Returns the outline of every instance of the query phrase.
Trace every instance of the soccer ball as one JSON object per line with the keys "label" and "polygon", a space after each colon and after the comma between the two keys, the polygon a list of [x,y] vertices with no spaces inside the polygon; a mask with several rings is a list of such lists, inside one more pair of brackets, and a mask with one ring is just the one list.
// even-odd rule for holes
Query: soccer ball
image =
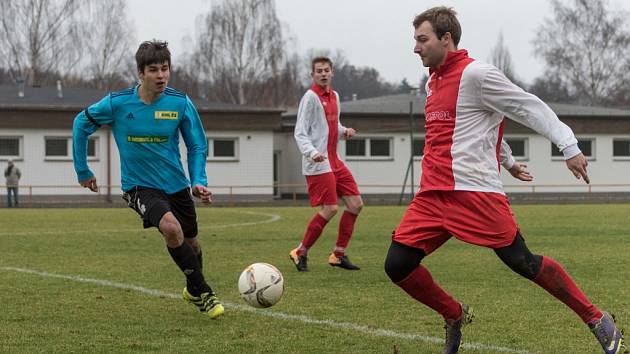
{"label": "soccer ball", "polygon": [[265,263],[254,263],[247,267],[240,275],[238,283],[239,292],[244,301],[250,305],[257,308],[266,308],[274,305],[281,299],[284,289],[284,281],[283,276],[279,270],[272,265]]}

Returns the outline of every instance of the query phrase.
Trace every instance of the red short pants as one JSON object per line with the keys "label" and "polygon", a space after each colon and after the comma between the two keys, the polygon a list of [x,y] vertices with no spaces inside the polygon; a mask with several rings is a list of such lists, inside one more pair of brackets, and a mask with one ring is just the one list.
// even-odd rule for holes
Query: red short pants
{"label": "red short pants", "polygon": [[498,193],[463,191],[429,191],[417,193],[391,238],[395,241],[416,248],[422,249],[426,256],[437,249],[452,236],[464,242],[491,248],[500,248],[510,245],[514,240],[518,227],[506,196]]}
{"label": "red short pants", "polygon": [[337,171],[316,175],[307,175],[306,178],[311,207],[322,205],[338,205],[337,196],[351,196],[360,195],[359,189],[353,176],[347,167],[345,165]]}

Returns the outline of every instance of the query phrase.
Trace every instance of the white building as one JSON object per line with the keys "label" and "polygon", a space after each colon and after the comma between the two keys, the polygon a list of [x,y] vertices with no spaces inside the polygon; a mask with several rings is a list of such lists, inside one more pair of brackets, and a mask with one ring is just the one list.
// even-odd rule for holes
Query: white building
{"label": "white building", "polygon": [[[77,183],[72,161],[71,141],[73,120],[77,113],[106,95],[103,91],[80,89],[66,89],[62,92],[49,88],[26,88],[23,97],[18,97],[18,90],[12,86],[0,86],[0,163],[11,159],[22,172],[20,195],[90,195],[88,191],[81,188]],[[274,131],[281,129],[281,110],[215,103],[194,100],[205,128],[209,149],[207,164],[208,182],[218,194],[245,194],[269,198],[273,197]],[[120,165],[117,147],[109,129],[105,126],[91,136],[88,148],[89,164],[100,185],[111,187],[101,189],[100,194],[120,195]],[[186,163],[185,146],[181,144],[183,162]]]}
{"label": "white building", "polygon": [[[195,101],[206,130],[209,144],[207,167],[209,184],[214,194],[239,198],[268,200],[280,196],[289,197],[306,194],[305,180],[301,173],[301,158],[293,138],[296,110],[291,110],[283,115],[281,110]],[[72,164],[71,147],[72,120],[77,113],[106,94],[102,91],[79,89],[66,89],[61,94],[54,88],[27,88],[22,99],[14,86],[0,86],[0,166],[6,166],[6,160],[13,159],[23,173],[20,193],[34,196],[91,195],[88,191],[78,186]],[[630,173],[630,110],[550,104],[559,117],[575,131],[582,151],[588,156],[591,187],[575,179],[566,168],[561,155],[545,138],[507,118],[505,126],[505,138],[510,144],[517,159],[527,164],[535,179],[532,183],[519,182],[504,172],[503,179],[507,192],[593,192],[630,191],[627,177]],[[339,141],[339,153],[353,173],[364,195],[385,196],[409,195],[418,185],[424,138],[424,97],[411,94],[401,94],[341,103],[342,123],[357,130],[357,136],[349,141]],[[111,187],[100,190],[102,195],[120,196],[120,175],[118,155],[115,142],[105,126],[90,138],[89,163],[101,185]],[[410,165],[412,148],[415,155]]]}

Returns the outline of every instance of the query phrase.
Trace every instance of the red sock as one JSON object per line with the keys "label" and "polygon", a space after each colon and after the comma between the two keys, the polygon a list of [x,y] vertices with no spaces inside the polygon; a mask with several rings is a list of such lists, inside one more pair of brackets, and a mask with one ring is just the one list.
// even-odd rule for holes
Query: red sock
{"label": "red sock", "polygon": [[336,247],[334,253],[337,257],[342,257],[345,253],[345,249],[348,244],[353,232],[355,223],[358,215],[345,210],[342,215],[339,225],[339,230],[338,237],[336,243]]}
{"label": "red sock", "polygon": [[577,286],[561,265],[556,262],[551,258],[543,257],[542,265],[539,273],[533,281],[569,307],[586,323],[599,319],[602,315],[601,311],[594,306]]}
{"label": "red sock", "polygon": [[460,303],[442,289],[433,279],[429,271],[420,264],[415,270],[411,272],[408,276],[396,284],[399,286],[412,297],[427,306],[439,313],[447,321],[454,321],[459,319],[462,314]]}
{"label": "red sock", "polygon": [[301,255],[305,254],[308,249],[312,247],[319,237],[328,221],[317,212],[314,217],[310,220],[302,242],[302,246],[307,250],[305,251],[298,250],[298,254]]}

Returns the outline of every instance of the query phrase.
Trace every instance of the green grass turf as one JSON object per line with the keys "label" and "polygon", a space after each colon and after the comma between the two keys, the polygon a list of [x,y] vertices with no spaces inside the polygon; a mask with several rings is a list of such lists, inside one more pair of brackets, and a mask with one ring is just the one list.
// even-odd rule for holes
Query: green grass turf
{"label": "green grass turf", "polygon": [[[360,217],[347,254],[363,269],[353,273],[326,265],[327,257],[334,244],[339,216],[335,217],[309,255],[310,273],[298,273],[288,260],[288,251],[298,244],[314,208],[199,208],[200,238],[203,246],[205,275],[222,300],[242,307],[228,307],[225,316],[214,322],[180,300],[171,297],[179,294],[184,284],[183,277],[166,252],[164,242],[155,229],[142,230],[140,220],[131,209],[0,209],[0,352],[58,352],[303,353],[440,353],[442,345],[418,337],[408,338],[399,335],[429,336],[439,341],[443,336],[441,317],[411,299],[388,280],[382,268],[392,232],[406,208],[367,206]],[[464,341],[480,345],[461,349],[461,353],[500,353],[491,346],[533,353],[597,353],[602,351],[590,332],[570,310],[529,281],[520,278],[504,266],[492,251],[452,240],[423,261],[441,285],[459,299],[473,305],[477,318],[464,332]],[[531,250],[559,261],[598,307],[615,313],[623,325],[630,328],[630,205],[515,206],[513,209]],[[245,311],[237,290],[237,280],[241,270],[254,261],[274,264],[284,273],[286,290],[282,301],[268,311],[311,319],[351,324],[346,328],[324,323],[308,323],[295,318],[264,317],[258,312]],[[19,272],[8,267],[122,283],[156,290],[172,295],[161,297],[108,286]],[[281,220],[261,224],[237,225],[270,220],[269,214],[279,215]],[[386,335],[373,334],[379,330],[393,331]]]}

